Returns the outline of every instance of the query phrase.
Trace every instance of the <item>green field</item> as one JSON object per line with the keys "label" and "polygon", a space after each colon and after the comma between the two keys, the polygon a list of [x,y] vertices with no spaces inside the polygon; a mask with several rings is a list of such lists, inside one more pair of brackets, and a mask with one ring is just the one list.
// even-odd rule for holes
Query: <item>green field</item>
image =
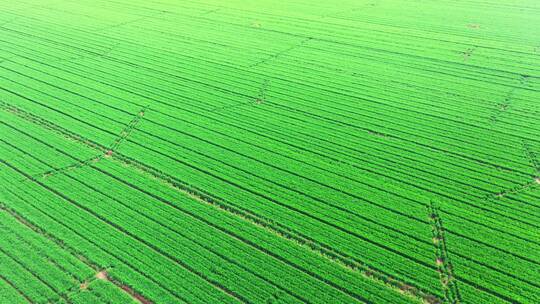
{"label": "green field", "polygon": [[331,304],[336,303],[466,303],[471,304],[540,303],[540,2],[535,0],[347,0],[343,1],[135,0],[0,0],[0,304],[33,303],[79,304],[98,303],[164,304],[189,303]]}

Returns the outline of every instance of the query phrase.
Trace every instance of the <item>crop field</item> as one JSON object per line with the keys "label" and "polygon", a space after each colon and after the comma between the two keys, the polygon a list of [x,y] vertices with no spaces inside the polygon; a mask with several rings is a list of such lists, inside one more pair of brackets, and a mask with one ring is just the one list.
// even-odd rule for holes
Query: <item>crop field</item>
{"label": "crop field", "polygon": [[310,304],[375,303],[473,304],[540,303],[540,2],[535,0],[346,0],[342,1],[270,0],[0,0],[0,304],[34,303],[77,304],[109,303],[154,304],[199,303]]}

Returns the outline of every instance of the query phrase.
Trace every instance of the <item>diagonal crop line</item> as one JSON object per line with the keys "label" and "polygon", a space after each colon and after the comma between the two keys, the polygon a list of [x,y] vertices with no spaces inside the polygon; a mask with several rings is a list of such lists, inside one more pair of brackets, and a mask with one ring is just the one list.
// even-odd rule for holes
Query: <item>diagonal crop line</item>
{"label": "diagonal crop line", "polygon": [[269,85],[269,81],[267,78],[262,84],[259,90],[259,92],[254,102],[251,100],[247,102],[243,102],[230,105],[226,105],[221,107],[217,107],[215,108],[210,110],[210,112],[214,113],[218,112],[248,105],[259,104],[263,104],[266,100],[266,93],[268,89]]}
{"label": "diagonal crop line", "polygon": [[490,117],[490,122],[492,126],[496,123],[503,112],[506,112],[511,105],[513,99],[516,91],[522,87],[527,85],[529,79],[529,75],[520,75],[519,84],[521,87],[517,86],[511,88],[506,94],[503,101],[496,104],[496,106],[492,113]]}
{"label": "diagonal crop line", "polygon": [[[116,152],[119,147],[129,136],[139,123],[144,116],[150,105],[141,108],[139,112],[135,114],[129,123],[120,133],[110,146],[106,149],[99,147],[94,143],[91,143],[87,140],[82,140],[82,137],[75,135],[70,138],[96,149],[103,150],[104,152],[92,157],[63,167],[57,168],[40,173],[34,174],[33,177],[40,177],[45,178],[71,170],[81,168],[100,161],[102,158],[111,156]],[[0,108],[29,121],[46,127],[50,129],[53,127],[53,124],[42,118],[0,100]]]}
{"label": "diagonal crop line", "polygon": [[116,151],[122,142],[126,140],[126,139],[136,127],[144,116],[149,107],[149,105],[148,105],[144,107],[137,113],[136,113],[128,125],[123,129],[110,147],[108,152],[106,153],[114,152]]}
{"label": "diagonal crop line", "polygon": [[524,139],[522,139],[522,144],[524,153],[530,164],[535,173],[532,181],[514,186],[515,187],[505,189],[497,193],[487,195],[486,200],[490,200],[503,197],[507,195],[521,193],[526,191],[539,185],[540,183],[540,161],[537,154],[533,151],[529,143]]}
{"label": "diagonal crop line", "polygon": [[[342,254],[323,244],[320,244],[281,225],[273,222],[271,219],[262,218],[244,209],[239,209],[226,203],[210,194],[189,184],[179,181],[165,173],[148,166],[124,155],[115,153],[111,155],[113,159],[152,176],[157,179],[169,185],[178,191],[202,203],[208,204],[222,211],[239,217],[257,226],[268,230],[303,247],[319,254],[323,257],[339,265],[360,273],[364,276],[394,291],[402,293],[411,298],[429,303],[442,303],[439,297],[428,293],[404,281],[401,281],[387,274]],[[49,121],[29,113],[15,112],[14,114],[19,115],[23,118],[72,140],[77,141],[97,150],[104,152],[110,151],[108,148]],[[0,100],[0,109],[4,103]]]}
{"label": "diagonal crop line", "polygon": [[433,242],[435,249],[436,263],[437,269],[440,275],[440,280],[445,298],[445,303],[457,304],[462,302],[457,280],[455,278],[453,271],[453,266],[447,251],[447,244],[442,220],[439,213],[439,210],[431,200],[427,207],[429,214],[429,218],[432,225],[432,230]]}
{"label": "diagonal crop line", "polygon": [[535,186],[540,183],[539,178],[534,178],[536,179],[532,181],[524,184],[520,184],[512,188],[509,188],[497,193],[490,195],[488,195],[487,200],[489,200],[503,197],[507,195],[521,193]]}
{"label": "diagonal crop line", "polygon": [[63,129],[70,134],[69,138],[73,140],[84,144],[92,148],[101,150],[105,151],[102,146],[95,143],[79,135],[69,131],[43,118],[26,111],[20,108],[10,104],[4,101],[0,100],[0,108],[23,119],[35,124],[39,125],[47,129],[54,130],[59,128]]}
{"label": "diagonal crop line", "polygon": [[313,37],[309,37],[292,46],[286,49],[273,54],[270,56],[260,61],[254,63],[248,66],[248,68],[252,68],[276,59],[281,56],[294,50],[304,45],[309,41],[313,39]]}
{"label": "diagonal crop line", "polygon": [[81,168],[90,164],[93,163],[100,161],[103,156],[100,153],[100,155],[92,157],[82,161],[69,165],[62,167],[39,173],[32,175],[35,177],[41,177],[45,178],[71,170]]}

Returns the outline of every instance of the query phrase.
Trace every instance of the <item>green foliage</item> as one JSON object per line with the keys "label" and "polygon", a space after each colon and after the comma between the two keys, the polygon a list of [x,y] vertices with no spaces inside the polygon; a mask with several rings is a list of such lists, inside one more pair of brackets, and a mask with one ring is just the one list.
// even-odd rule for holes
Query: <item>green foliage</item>
{"label": "green foliage", "polygon": [[[540,199],[540,115],[539,8],[535,1],[464,2],[434,1],[251,1],[58,1],[0,2],[0,60],[0,303],[16,303],[436,303],[539,303],[538,267],[540,263],[539,213]],[[433,200],[438,205],[427,219],[425,207]]]}

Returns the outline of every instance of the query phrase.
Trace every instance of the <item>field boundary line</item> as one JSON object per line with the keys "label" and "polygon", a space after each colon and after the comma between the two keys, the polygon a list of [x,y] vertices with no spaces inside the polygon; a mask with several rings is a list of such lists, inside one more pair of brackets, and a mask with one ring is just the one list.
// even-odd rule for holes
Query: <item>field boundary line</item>
{"label": "field boundary line", "polygon": [[76,163],[62,167],[55,169],[50,170],[40,173],[35,174],[32,176],[40,178],[41,177],[45,178],[71,170],[79,168],[81,168],[90,164],[90,163],[94,163],[100,161],[102,157],[102,155],[98,155]]}
{"label": "field boundary line", "polygon": [[427,207],[429,213],[429,217],[432,225],[432,238],[435,249],[435,255],[436,257],[435,262],[437,266],[437,271],[439,272],[441,285],[445,296],[445,303],[457,304],[461,303],[461,297],[456,278],[455,278],[451,261],[447,251],[447,242],[445,236],[445,232],[442,220],[439,213],[439,208],[435,206],[434,202],[431,200]]}
{"label": "field boundary line", "polygon": [[[97,155],[81,161],[62,167],[35,174],[31,176],[38,178],[40,177],[45,178],[71,170],[81,168],[100,161],[101,159],[109,157],[115,153],[123,142],[127,139],[140,122],[149,108],[149,104],[139,110],[139,112],[133,115],[133,117],[126,127],[120,132],[113,142],[108,148],[94,143],[92,145],[88,140],[80,141],[83,138],[71,132],[71,139],[90,147],[90,148],[102,150],[103,152]],[[2,101],[0,101],[0,107],[11,113],[28,121],[32,122],[50,129],[54,129],[53,124],[42,118],[19,108]]]}
{"label": "field boundary line", "polygon": [[116,152],[120,145],[129,137],[132,132],[137,126],[144,116],[149,107],[149,105],[145,106],[139,110],[139,112],[135,114],[127,126],[123,129],[115,140],[111,145],[109,148],[109,150],[105,153],[105,157],[112,155],[112,153]]}
{"label": "field boundary line", "polygon": [[275,60],[281,56],[290,52],[298,48],[302,47],[308,42],[314,39],[313,37],[309,37],[302,39],[302,40],[286,49],[283,50],[275,53],[257,62],[251,64],[251,65],[247,66],[248,68],[252,68],[271,61]]}
{"label": "field boundary line", "polygon": [[535,185],[540,184],[540,178],[535,178],[533,181],[523,184],[518,185],[512,188],[509,188],[502,191],[494,194],[488,197],[488,200],[497,198],[501,198],[507,195],[520,193],[525,191],[531,188],[537,186]]}
{"label": "field boundary line", "polygon": [[540,184],[540,161],[538,156],[532,149],[529,143],[524,139],[521,140],[523,151],[525,156],[528,160],[534,172],[534,175],[532,175],[532,181],[522,184],[517,185],[511,188],[507,188],[499,192],[492,194],[487,194],[486,200],[490,200],[497,199],[504,197],[507,195],[520,193],[528,190]]}
{"label": "field boundary line", "polygon": [[255,100],[256,101],[251,101],[238,103],[230,105],[227,105],[211,109],[209,112],[214,113],[239,107],[250,105],[258,105],[264,103],[266,100],[266,92],[268,88],[269,84],[270,81],[267,79],[263,81],[263,82],[259,89],[259,92]]}

